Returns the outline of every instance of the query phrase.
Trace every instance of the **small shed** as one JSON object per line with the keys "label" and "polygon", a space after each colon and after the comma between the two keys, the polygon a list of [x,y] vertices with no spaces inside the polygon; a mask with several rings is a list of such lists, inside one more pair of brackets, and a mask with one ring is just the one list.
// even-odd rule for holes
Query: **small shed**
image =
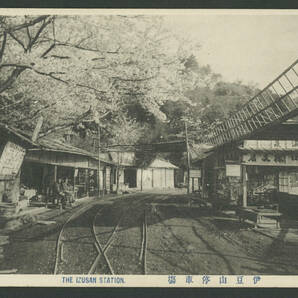
{"label": "small shed", "polygon": [[168,161],[161,158],[155,158],[146,166],[141,167],[137,169],[137,188],[142,189],[140,190],[147,189],[154,189],[154,188],[158,189],[173,188],[175,187],[174,182],[174,172],[177,167]]}

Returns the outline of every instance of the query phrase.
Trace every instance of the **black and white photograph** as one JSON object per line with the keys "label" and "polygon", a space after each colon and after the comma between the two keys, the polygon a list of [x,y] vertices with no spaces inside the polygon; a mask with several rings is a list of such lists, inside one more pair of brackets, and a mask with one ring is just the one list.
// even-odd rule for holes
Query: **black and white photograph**
{"label": "black and white photograph", "polygon": [[74,283],[70,275],[79,275],[75,282],[82,285],[96,283],[124,284],[127,275],[165,275],[165,286],[175,285],[179,276],[183,274],[183,285],[195,284],[195,276],[201,275],[200,284],[208,285],[214,275],[220,276],[217,282],[219,286],[231,285],[226,276],[235,276],[232,285],[243,285],[249,275],[254,286],[261,282],[263,276],[298,276],[298,11],[234,10],[78,10],[4,10],[0,14],[0,275],[60,275],[63,283]]}

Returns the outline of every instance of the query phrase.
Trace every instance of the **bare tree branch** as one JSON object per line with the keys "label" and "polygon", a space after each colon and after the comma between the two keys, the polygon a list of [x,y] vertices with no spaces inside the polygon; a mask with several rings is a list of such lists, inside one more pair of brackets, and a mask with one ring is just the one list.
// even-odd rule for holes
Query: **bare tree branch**
{"label": "bare tree branch", "polygon": [[12,106],[14,106],[24,101],[23,97],[22,99],[17,101],[1,107],[0,110],[3,110],[8,108]]}
{"label": "bare tree branch", "polygon": [[29,41],[29,45],[31,42],[31,38],[32,40],[30,33],[29,27],[26,27],[27,36]]}
{"label": "bare tree branch", "polygon": [[[27,69],[29,69],[37,73],[38,74],[45,76],[47,76],[51,78],[61,82],[65,84],[69,84],[70,83],[60,78],[55,76],[55,75],[60,74],[66,74],[63,72],[53,72],[47,73],[40,71],[36,69],[31,66],[27,65],[21,65],[10,63],[8,64],[1,64],[0,66],[0,70],[1,68],[10,67],[16,67],[17,69],[21,69],[20,68],[24,70]],[[0,92],[1,94],[1,90]]]}
{"label": "bare tree branch", "polygon": [[45,136],[62,129],[68,128],[78,124],[79,123],[91,113],[91,108],[89,108],[89,110],[78,117],[73,121],[68,123],[60,124],[51,127],[45,132],[40,134],[39,137],[40,138],[45,137]]}
{"label": "bare tree branch", "polygon": [[28,22],[25,22],[19,25],[9,28],[4,29],[3,33],[1,34],[0,35],[1,36],[2,36],[6,33],[10,33],[23,29],[27,27],[33,26],[38,23],[44,21],[42,20],[46,20],[51,15],[42,15]]}
{"label": "bare tree branch", "polygon": [[46,55],[52,50],[53,50],[56,45],[55,44],[55,43],[51,45],[41,56],[41,58],[45,58]]}
{"label": "bare tree branch", "polygon": [[116,77],[112,77],[112,79],[122,81],[137,82],[145,81],[150,80],[157,77],[157,73],[156,75],[149,77],[145,78],[141,78],[137,79],[138,78],[132,79],[125,79],[118,76]]}
{"label": "bare tree branch", "polygon": [[4,33],[2,42],[0,52],[0,62],[1,62],[3,57],[6,44],[7,39],[7,35],[8,34]]}
{"label": "bare tree branch", "polygon": [[21,122],[28,120],[32,120],[38,116],[39,116],[39,113],[57,104],[57,102],[51,104],[49,104],[43,107],[36,111],[32,114],[29,116],[24,117],[20,119],[18,119],[12,122],[16,123]]}
{"label": "bare tree branch", "polygon": [[36,34],[31,40],[29,44],[28,45],[27,49],[29,49],[30,50],[37,40],[42,32],[46,27],[49,24],[53,21],[53,18],[49,18],[46,22],[46,20],[43,20],[43,22]]}
{"label": "bare tree branch", "polygon": [[71,57],[69,56],[64,56],[52,55],[49,57],[60,59],[71,59]]}
{"label": "bare tree branch", "polygon": [[86,85],[82,84],[76,84],[76,86],[86,88],[94,91],[98,93],[106,93],[106,91],[96,89],[96,88]]}
{"label": "bare tree branch", "polygon": [[9,34],[17,43],[21,45],[25,52],[27,51],[27,49],[22,41],[17,38],[11,31]]}
{"label": "bare tree branch", "polygon": [[14,69],[11,74],[0,86],[0,93],[1,93],[10,87],[15,81],[18,77],[26,68],[22,67],[18,67]]}
{"label": "bare tree branch", "polygon": [[[82,40],[76,44],[73,44],[68,42],[64,42],[56,40],[55,39],[56,44],[55,42],[56,46],[58,46],[71,47],[86,51],[102,53],[104,52],[108,54],[118,54],[120,49],[121,49],[121,46],[119,46],[116,50],[112,51],[102,51],[96,48],[91,48],[82,46],[81,43],[83,42]],[[49,38],[47,39],[50,41],[54,41],[53,39]],[[86,37],[88,38],[82,39],[84,40],[89,38],[91,37]],[[103,58],[98,58],[101,59],[105,59]]]}

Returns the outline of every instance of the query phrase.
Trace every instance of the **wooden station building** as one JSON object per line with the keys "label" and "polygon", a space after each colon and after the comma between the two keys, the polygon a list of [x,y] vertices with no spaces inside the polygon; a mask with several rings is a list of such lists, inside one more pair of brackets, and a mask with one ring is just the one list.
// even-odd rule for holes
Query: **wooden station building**
{"label": "wooden station building", "polygon": [[205,196],[227,199],[239,205],[247,206],[255,195],[261,195],[270,191],[279,202],[281,207],[291,209],[295,205],[298,212],[298,123],[297,119],[298,111],[298,59],[273,81],[249,101],[232,116],[227,120],[216,127],[206,138],[204,142],[214,147],[209,150],[209,155],[200,161],[203,173],[203,187]]}
{"label": "wooden station building", "polygon": [[98,188],[99,179],[98,174],[98,156],[84,150],[59,141],[47,138],[39,139],[40,147],[28,150],[23,163],[21,177],[21,181],[26,187],[36,189],[38,194],[49,195],[51,185],[56,181],[67,178],[69,184],[73,187],[76,197],[80,197],[98,194],[99,189],[103,192],[110,192],[112,187],[111,175],[113,164],[108,154],[101,153],[100,158],[101,171],[100,172],[100,184]]}

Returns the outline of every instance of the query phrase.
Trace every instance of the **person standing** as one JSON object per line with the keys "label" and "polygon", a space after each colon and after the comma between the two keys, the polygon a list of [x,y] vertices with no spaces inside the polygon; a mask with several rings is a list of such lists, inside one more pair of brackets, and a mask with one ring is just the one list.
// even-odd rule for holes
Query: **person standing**
{"label": "person standing", "polygon": [[61,205],[63,209],[65,209],[64,196],[62,183],[62,179],[58,179],[58,181],[55,181],[53,185],[53,192],[54,200],[57,199],[57,203],[60,207]]}

